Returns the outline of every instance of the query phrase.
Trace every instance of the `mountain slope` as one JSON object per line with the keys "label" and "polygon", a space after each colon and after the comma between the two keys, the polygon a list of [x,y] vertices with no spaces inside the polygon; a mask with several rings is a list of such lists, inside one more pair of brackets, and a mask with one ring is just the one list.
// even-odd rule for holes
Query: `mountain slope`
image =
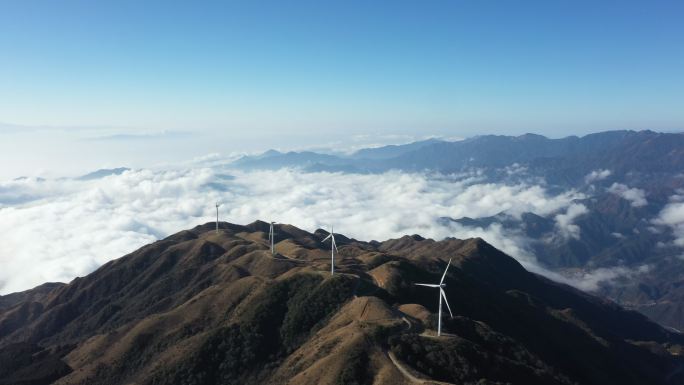
{"label": "mountain slope", "polygon": [[[337,274],[329,276],[329,243],[320,243],[327,233],[321,229],[312,234],[288,225],[276,225],[276,255],[271,256],[267,243],[268,223],[256,222],[246,226],[221,223],[218,233],[210,223],[170,236],[106,264],[88,276],[52,288],[39,296],[24,295],[21,300],[0,310],[0,366],[4,371],[0,384],[27,383],[90,384],[265,384],[410,384],[415,378],[453,383],[576,384],[682,384],[682,336],[666,330],[637,313],[528,273],[514,260],[479,239],[435,241],[414,236],[368,244],[338,235]],[[412,283],[438,281],[449,257],[453,259],[445,287],[455,318],[444,317],[445,337],[435,338],[436,292]],[[36,372],[37,365],[54,369]]]}

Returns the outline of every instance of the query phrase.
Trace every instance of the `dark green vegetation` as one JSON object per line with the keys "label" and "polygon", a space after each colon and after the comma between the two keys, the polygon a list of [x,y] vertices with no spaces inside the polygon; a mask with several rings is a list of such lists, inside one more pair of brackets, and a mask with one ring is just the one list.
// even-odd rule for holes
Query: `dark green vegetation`
{"label": "dark green vegetation", "polygon": [[335,383],[338,385],[371,385],[373,382],[373,378],[369,370],[369,356],[367,352],[358,346],[346,355],[344,364]]}
{"label": "dark green vegetation", "polygon": [[487,383],[514,383],[535,385],[568,384],[573,383],[557,373],[551,368],[525,350],[506,338],[499,338],[490,346],[475,343],[457,336],[441,341],[434,339],[427,339],[414,334],[393,336],[390,340],[391,348],[403,361],[422,372],[437,380],[455,382],[459,384],[469,384],[482,383],[483,378]]}
{"label": "dark green vegetation", "polygon": [[[176,384],[199,385],[224,384],[408,384],[412,383],[389,358],[389,351],[415,375],[458,384],[683,384],[684,363],[680,357],[684,337],[666,330],[637,313],[528,273],[514,260],[479,239],[434,241],[416,236],[368,244],[339,236],[340,255],[335,276],[329,276],[329,252],[320,242],[327,234],[321,230],[311,234],[290,226],[280,225],[276,259],[271,257],[267,240],[268,223],[256,222],[245,227],[223,223],[217,235],[212,223],[179,233],[141,249],[66,285],[55,285],[3,298],[0,318],[0,384]],[[438,281],[447,257],[455,259],[447,277],[447,293],[456,317],[444,319],[444,338],[434,339],[437,303],[434,291],[416,287],[412,283]]]}
{"label": "dark green vegetation", "polygon": [[36,345],[27,343],[16,343],[1,347],[0,352],[0,384],[5,385],[14,384],[33,385],[50,383],[68,374],[73,370],[60,359],[74,346],[58,346],[48,349],[44,349]]}
{"label": "dark green vegetation", "polygon": [[209,335],[195,354],[171,370],[157,375],[150,380],[150,384],[164,384],[168,383],[193,385],[224,384],[258,384],[264,381],[264,374],[276,366],[283,358],[296,349],[335,311],[352,295],[354,281],[347,276],[338,276],[325,281],[318,275],[300,275],[275,284],[268,288],[255,299],[256,306],[250,309],[240,324],[234,324],[219,329]]}

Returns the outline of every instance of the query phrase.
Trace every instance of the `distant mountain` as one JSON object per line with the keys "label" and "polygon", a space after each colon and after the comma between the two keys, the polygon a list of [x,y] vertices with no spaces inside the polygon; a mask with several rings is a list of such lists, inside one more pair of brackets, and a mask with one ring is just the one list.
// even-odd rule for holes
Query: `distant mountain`
{"label": "distant mountain", "polygon": [[40,177],[33,177],[21,176],[13,179],[13,181],[28,181],[33,180],[39,182],[43,182],[47,179]]}
{"label": "distant mountain", "polygon": [[319,153],[311,151],[283,153],[275,150],[270,150],[256,156],[245,156],[232,163],[233,166],[245,169],[264,169],[299,168],[311,172],[325,171],[334,172],[346,172],[362,173],[380,170],[373,162],[391,159],[431,145],[444,142],[437,139],[430,139],[401,145],[390,145],[372,148],[367,148],[359,150],[349,156],[343,156]]}
{"label": "distant mountain", "polygon": [[245,156],[232,163],[233,166],[245,169],[276,169],[289,167],[306,168],[318,165],[325,165],[329,167],[335,167],[341,165],[345,165],[347,162],[337,156],[306,151],[307,152],[292,152],[282,153],[274,150],[270,150],[265,153],[257,156]]}
{"label": "distant mountain", "polygon": [[[543,218],[530,212],[516,219],[504,213],[489,218],[444,218],[445,224],[452,222],[463,226],[484,228],[496,224],[527,237],[532,251],[547,268],[558,271],[610,268],[643,269],[642,274],[632,280],[624,280],[610,287],[601,287],[600,293],[625,305],[643,312],[665,325],[684,330],[684,265],[678,255],[684,255],[684,251],[671,246],[673,235],[671,229],[654,227],[653,221],[673,197],[684,192],[684,134],[647,131],[610,131],[579,137],[575,136],[553,139],[533,134],[514,136],[483,135],[456,142],[431,140],[398,146],[390,146],[360,150],[349,157],[304,153],[273,154],[268,160],[247,158],[236,167],[267,168],[295,167],[305,171],[321,171],[373,173],[394,170],[454,173],[477,170],[484,182],[542,184],[551,193],[573,190],[587,197],[574,202],[586,208],[586,213],[577,217],[573,224],[577,226],[578,237],[558,238],[554,212]],[[639,196],[643,201],[630,201]]]}
{"label": "distant mountain", "polygon": [[125,172],[130,170],[129,168],[121,167],[120,168],[106,169],[100,169],[84,175],[78,177],[75,179],[84,181],[89,180],[93,180],[103,178],[107,176],[114,175],[119,175]]}
{"label": "distant mountain", "polygon": [[670,238],[666,233],[654,233],[648,229],[653,226],[650,222],[642,219],[648,217],[648,208],[633,208],[630,203],[613,194],[601,194],[594,197],[574,201],[587,207],[587,212],[579,217],[572,223],[578,227],[580,237],[558,238],[553,216],[542,217],[533,213],[523,213],[520,218],[502,213],[495,216],[479,218],[442,218],[446,222],[453,222],[464,226],[485,228],[494,224],[498,224],[509,230],[520,232],[532,240],[531,246],[542,263],[550,268],[609,267],[614,266],[617,260],[626,265],[648,263],[653,257],[662,258],[662,252],[672,251],[656,247],[659,242],[664,243]]}
{"label": "distant mountain", "polygon": [[[213,222],[180,232],[106,264],[91,274],[65,285],[44,286],[0,300],[0,384],[412,384],[418,382],[472,384],[679,384],[684,383],[683,336],[662,328],[640,314],[529,273],[514,260],[480,239],[435,241],[415,235],[381,242],[362,242],[338,235],[337,274],[330,276],[329,244],[321,242],[328,234],[321,229],[312,234],[289,225],[276,225],[276,255],[271,255],[267,239],[268,223],[258,221],[246,226],[222,223],[216,233]],[[454,256],[444,287],[455,317],[444,316],[445,336],[435,338],[436,292],[413,283],[438,281],[448,259]]]}
{"label": "distant mountain", "polygon": [[[621,177],[628,173],[638,173],[651,174],[679,172],[684,164],[684,134],[659,133],[651,131],[611,131],[578,137],[572,136],[560,139],[550,139],[540,135],[530,134],[515,137],[507,136],[486,135],[455,142],[431,140],[402,145],[359,150],[351,158],[307,152],[274,153],[270,156],[244,157],[234,163],[236,167],[262,168],[299,167],[305,169],[312,164],[339,167],[345,166],[367,172],[380,172],[392,169],[411,171],[429,170],[445,172],[452,172],[470,168],[500,168],[516,164],[527,165],[534,173],[550,178],[550,182],[564,185],[582,183],[586,175],[598,167],[612,170],[615,177]],[[650,175],[641,175],[648,180]]]}
{"label": "distant mountain", "polygon": [[368,148],[359,150],[352,154],[351,158],[360,159],[376,160],[381,159],[389,159],[409,153],[413,151],[419,150],[427,146],[439,143],[444,143],[444,141],[437,139],[430,139],[401,145],[389,145],[373,148]]}
{"label": "distant mountain", "polygon": [[602,284],[597,292],[631,309],[637,310],[665,325],[684,331],[684,264],[678,256],[683,252],[671,244],[672,234],[666,231],[655,230],[650,219],[656,216],[661,206],[653,203],[643,207],[633,207],[629,201],[613,194],[598,194],[593,197],[576,201],[587,208],[587,213],[580,216],[574,221],[581,235],[577,238],[560,238],[556,236],[554,216],[541,217],[532,213],[525,213],[519,218],[504,214],[482,218],[444,218],[443,220],[465,226],[485,228],[494,224],[502,225],[505,229],[523,234],[530,239],[530,246],[541,263],[552,270],[561,271],[571,271],[575,269],[624,268],[639,271],[638,275]]}

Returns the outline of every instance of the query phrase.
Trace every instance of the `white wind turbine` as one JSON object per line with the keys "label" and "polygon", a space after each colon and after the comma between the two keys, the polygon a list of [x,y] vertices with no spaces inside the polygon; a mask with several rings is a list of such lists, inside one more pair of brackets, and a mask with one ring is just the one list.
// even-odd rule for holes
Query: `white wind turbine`
{"label": "white wind turbine", "polygon": [[334,227],[331,226],[331,231],[329,235],[321,241],[324,242],[330,238],[331,240],[331,275],[335,274],[334,273],[334,255],[335,251],[338,251],[335,240],[334,233]]}
{"label": "white wind turbine", "polygon": [[416,283],[415,285],[430,287],[434,287],[439,288],[439,302],[438,323],[438,327],[437,336],[441,336],[442,307],[442,298],[443,298],[452,317],[453,317],[453,313],[452,313],[446,297],[446,295],[443,289],[446,285],[444,282],[446,274],[451,263],[451,259],[450,259],[444,272],[441,279],[439,284],[434,284]]}
{"label": "white wind turbine", "polygon": [[273,256],[274,254],[274,239],[275,235],[274,228],[274,223],[276,222],[270,222],[269,237],[269,239],[271,243],[271,252]]}
{"label": "white wind turbine", "polygon": [[218,233],[219,229],[219,206],[221,206],[222,205],[218,202],[217,201],[215,205],[216,207],[216,233]]}

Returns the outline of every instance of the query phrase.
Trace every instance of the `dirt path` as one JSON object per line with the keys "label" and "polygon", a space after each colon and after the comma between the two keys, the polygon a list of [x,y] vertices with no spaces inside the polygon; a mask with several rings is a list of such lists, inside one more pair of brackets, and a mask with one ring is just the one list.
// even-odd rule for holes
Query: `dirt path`
{"label": "dirt path", "polygon": [[[413,370],[408,367],[397,358],[392,351],[385,349],[384,353],[390,360],[400,373],[413,384],[430,385],[455,385],[451,383],[438,381],[416,377]],[[401,320],[406,324],[406,328],[402,333],[411,333],[415,329],[417,329],[411,321],[407,317],[402,315]],[[353,290],[354,297],[357,297],[357,290],[361,282],[361,277],[356,276],[358,279]],[[362,310],[361,314],[362,318],[367,309],[368,304],[367,302]],[[370,275],[375,285],[379,287],[378,283],[374,276]],[[429,337],[436,338],[436,336],[425,335],[425,337]],[[425,332],[421,334],[421,336],[426,333]]]}
{"label": "dirt path", "polygon": [[419,334],[422,337],[436,339],[441,339],[451,337],[457,337],[456,335],[442,332],[441,336],[437,336],[436,334],[428,334],[427,330]]}
{"label": "dirt path", "polygon": [[443,382],[432,380],[419,378],[412,374],[412,372],[395,356],[393,352],[389,351],[388,356],[397,369],[411,382],[416,384],[429,385],[455,385],[447,382]]}
{"label": "dirt path", "polygon": [[397,359],[393,352],[389,351],[388,356],[391,361],[394,365],[402,374],[405,377],[410,381],[416,384],[425,384],[424,380],[416,377],[406,369],[402,363]]}
{"label": "dirt path", "polygon": [[269,255],[268,257],[274,260],[279,261],[286,261],[291,262],[302,263],[306,264],[307,263],[311,263],[311,261],[294,258],[281,253],[276,253],[279,255],[283,257],[284,258],[279,258]]}
{"label": "dirt path", "polygon": [[[400,373],[411,382],[415,384],[430,385],[455,385],[447,382],[443,382],[427,379],[417,377],[413,374],[413,370],[409,368],[400,361],[394,354],[391,350],[384,351],[391,361]],[[401,317],[402,321],[406,323],[407,327],[405,332],[410,332],[414,327],[410,320],[405,317]]]}
{"label": "dirt path", "polygon": [[413,324],[404,316],[401,317],[401,318],[407,325],[407,327],[406,332],[410,332],[412,330],[413,326]]}

